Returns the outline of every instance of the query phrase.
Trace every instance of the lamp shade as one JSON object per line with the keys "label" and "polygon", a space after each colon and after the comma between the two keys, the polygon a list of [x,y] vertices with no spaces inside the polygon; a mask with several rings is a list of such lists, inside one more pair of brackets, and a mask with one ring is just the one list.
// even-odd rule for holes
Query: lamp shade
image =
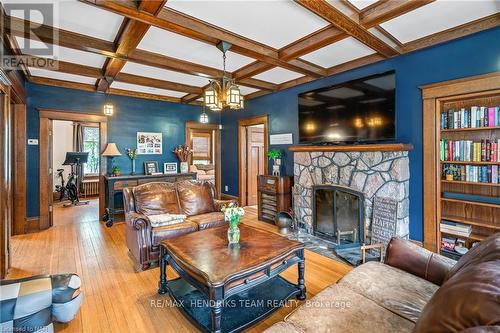
{"label": "lamp shade", "polygon": [[116,156],[120,156],[122,155],[119,151],[115,143],[108,143],[103,153],[102,152],[102,156],[109,156],[111,157]]}

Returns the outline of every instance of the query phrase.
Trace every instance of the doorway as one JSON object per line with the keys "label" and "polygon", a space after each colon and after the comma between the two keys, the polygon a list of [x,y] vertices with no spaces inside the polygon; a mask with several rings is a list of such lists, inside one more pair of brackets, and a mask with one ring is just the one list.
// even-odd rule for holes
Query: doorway
{"label": "doorway", "polygon": [[268,174],[268,170],[266,158],[268,147],[268,115],[261,116],[243,119],[238,122],[238,135],[239,187],[239,197],[241,206],[250,206],[257,205],[257,176]]}
{"label": "doorway", "polygon": [[189,157],[188,163],[189,165],[189,171],[197,173],[197,179],[211,181],[215,187],[217,198],[220,198],[221,188],[221,161],[220,140],[221,138],[219,125],[215,124],[205,124],[188,121],[185,126],[186,139],[184,143],[194,151]]}
{"label": "doorway", "polygon": [[[77,173],[82,176],[76,179],[77,191],[82,195],[98,194],[98,208],[95,212],[96,221],[105,213],[104,176],[106,169],[106,160],[100,157],[100,152],[104,150],[107,143],[107,117],[93,114],[44,109],[39,111],[40,117],[40,207],[39,230],[47,229],[53,225],[54,203],[59,201],[58,193],[54,193],[56,182],[61,185],[58,173],[62,174],[67,184],[70,171],[67,167],[62,166],[67,153],[76,151],[89,152],[89,157],[87,163],[83,165]],[[66,143],[61,142],[63,139]]]}

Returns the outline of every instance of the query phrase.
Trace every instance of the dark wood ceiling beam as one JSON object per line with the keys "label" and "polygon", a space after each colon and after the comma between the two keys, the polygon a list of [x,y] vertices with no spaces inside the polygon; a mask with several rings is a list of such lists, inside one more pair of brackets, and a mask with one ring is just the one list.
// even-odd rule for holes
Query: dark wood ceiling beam
{"label": "dark wood ceiling beam", "polygon": [[257,89],[261,89],[265,90],[272,91],[276,90],[278,87],[276,84],[268,82],[253,78],[246,78],[238,80],[240,81],[237,82],[242,85]]}
{"label": "dark wood ceiling beam", "polygon": [[435,1],[436,0],[392,0],[390,1],[380,1],[362,10],[360,14],[360,24],[367,28],[370,28],[389,20],[424,6]]}
{"label": "dark wood ceiling beam", "polygon": [[94,67],[61,61],[29,55],[21,55],[16,57],[25,64],[30,67],[39,68],[47,70],[88,77],[94,78],[98,79],[103,77],[102,70]]}
{"label": "dark wood ceiling beam", "polygon": [[[135,50],[148,30],[150,25],[137,21],[124,18],[127,21],[123,29],[120,29],[116,37],[115,42],[118,46],[115,53],[122,57],[128,57],[129,54]],[[122,69],[126,62],[126,60],[119,58],[109,58],[106,62],[103,68],[104,78],[99,80],[96,85],[99,91],[105,91],[108,89],[111,82]],[[138,9],[149,13],[153,15],[157,15],[166,3],[166,0],[152,1],[146,1],[144,0],[139,3]]]}
{"label": "dark wood ceiling beam", "polygon": [[195,101],[204,95],[200,94],[192,93],[193,94],[188,94],[182,97],[181,98],[181,102],[184,103],[190,103]]}
{"label": "dark wood ceiling beam", "polygon": [[29,76],[28,81],[33,83],[46,85],[66,88],[75,89],[94,92],[96,89],[94,85],[87,84],[68,81],[41,77],[35,76]]}
{"label": "dark wood ceiling beam", "polygon": [[300,5],[331,23],[341,30],[345,32],[379,53],[386,57],[391,57],[397,54],[396,50],[395,50],[377,38],[361,26],[344,14],[338,9],[332,6],[326,0],[294,0]]}
{"label": "dark wood ceiling beam", "polygon": [[274,66],[260,61],[255,61],[233,72],[233,78],[237,79],[241,79],[254,76],[261,73],[271,69],[275,67]]}

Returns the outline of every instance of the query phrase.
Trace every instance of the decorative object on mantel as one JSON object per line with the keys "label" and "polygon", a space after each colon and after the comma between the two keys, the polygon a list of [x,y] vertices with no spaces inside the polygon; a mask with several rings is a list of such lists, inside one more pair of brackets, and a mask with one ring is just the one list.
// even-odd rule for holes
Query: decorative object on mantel
{"label": "decorative object on mantel", "polygon": [[156,161],[146,161],[144,162],[144,166],[145,174],[147,175],[151,175],[158,174],[158,162]]}
{"label": "decorative object on mantel", "polygon": [[135,149],[127,148],[126,151],[127,155],[130,159],[132,163],[132,168],[131,175],[135,175],[136,174],[135,169],[135,162],[137,155],[137,149]]}
{"label": "decorative object on mantel", "polygon": [[[114,157],[123,155],[119,152],[119,151],[116,145],[116,143],[108,143],[104,151],[101,155],[110,159],[111,166],[111,170],[114,170],[113,159]],[[112,173],[108,174],[111,176],[114,174]]]}
{"label": "decorative object on mantel", "polygon": [[280,174],[281,158],[283,154],[281,150],[277,149],[272,149],[267,152],[267,155],[268,159],[273,161],[272,175],[276,176],[280,176]]}
{"label": "decorative object on mantel", "polygon": [[232,44],[221,40],[216,46],[223,54],[223,75],[221,80],[209,80],[209,86],[204,93],[204,105],[213,111],[221,111],[225,108],[228,107],[232,109],[242,109],[244,105],[243,98],[239,88],[236,84],[234,79],[229,78],[226,74],[226,53],[232,46]]}
{"label": "decorative object on mantel", "polygon": [[229,226],[227,234],[228,236],[228,245],[234,245],[239,244],[240,232],[239,227],[240,220],[243,215],[244,217],[244,209],[240,207],[234,203],[230,203],[229,205],[223,206],[221,210],[224,214],[225,220],[228,222]]}
{"label": "decorative object on mantel", "polygon": [[162,133],[141,132],[137,132],[137,150],[138,150],[137,154],[142,155],[148,154],[152,154],[161,155],[162,153]]}
{"label": "decorative object on mantel", "polygon": [[203,111],[201,115],[200,116],[200,123],[201,123],[205,124],[209,122],[208,116],[206,112],[205,111],[205,106],[203,106]]}
{"label": "decorative object on mantel", "polygon": [[192,149],[189,146],[185,145],[179,145],[173,149],[175,150],[171,151],[173,152],[179,160],[180,162],[180,169],[181,173],[187,173],[189,170],[188,161],[189,157],[192,153]]}
{"label": "decorative object on mantel", "polygon": [[177,167],[177,163],[170,163],[166,162],[168,163],[164,163],[164,174],[176,174],[178,171]]}

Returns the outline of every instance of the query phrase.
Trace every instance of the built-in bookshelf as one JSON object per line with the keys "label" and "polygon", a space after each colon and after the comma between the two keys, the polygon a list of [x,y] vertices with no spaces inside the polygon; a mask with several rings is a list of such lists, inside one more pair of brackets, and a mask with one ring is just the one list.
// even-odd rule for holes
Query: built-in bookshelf
{"label": "built-in bookshelf", "polygon": [[477,242],[482,240],[491,234],[500,231],[500,93],[495,91],[476,94],[465,94],[441,101],[439,109],[439,140],[438,144],[439,156],[439,172],[436,173],[439,178],[438,195],[439,205],[438,224],[440,248],[442,254],[456,259],[461,256],[456,247],[471,248]]}

